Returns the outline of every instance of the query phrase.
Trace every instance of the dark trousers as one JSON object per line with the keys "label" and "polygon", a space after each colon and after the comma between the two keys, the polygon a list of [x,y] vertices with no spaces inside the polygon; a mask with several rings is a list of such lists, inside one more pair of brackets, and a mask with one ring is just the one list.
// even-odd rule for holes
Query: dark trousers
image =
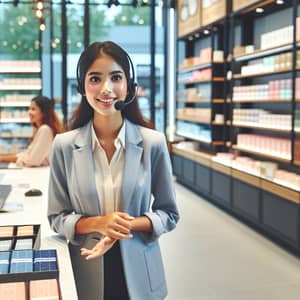
{"label": "dark trousers", "polygon": [[104,300],[130,300],[128,293],[124,272],[123,267],[121,255],[119,242],[116,242],[112,248],[104,255]]}

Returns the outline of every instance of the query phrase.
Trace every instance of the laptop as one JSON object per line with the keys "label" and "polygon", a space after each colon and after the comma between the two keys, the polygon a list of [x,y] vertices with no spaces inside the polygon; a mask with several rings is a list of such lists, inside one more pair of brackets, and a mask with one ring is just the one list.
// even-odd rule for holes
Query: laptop
{"label": "laptop", "polygon": [[20,169],[20,167],[18,167],[15,163],[5,162],[0,162],[0,169]]}
{"label": "laptop", "polygon": [[12,189],[12,185],[6,184],[7,185],[1,184],[0,185],[0,209],[2,209]]}

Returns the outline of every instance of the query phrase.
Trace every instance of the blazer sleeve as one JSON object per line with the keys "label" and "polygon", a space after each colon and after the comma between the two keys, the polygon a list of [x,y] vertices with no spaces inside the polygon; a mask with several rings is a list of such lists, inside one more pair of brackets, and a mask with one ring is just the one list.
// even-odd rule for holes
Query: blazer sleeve
{"label": "blazer sleeve", "polygon": [[153,231],[150,233],[143,233],[145,241],[151,242],[159,238],[162,234],[170,231],[174,229],[179,219],[179,213],[176,204],[175,188],[173,180],[171,163],[166,143],[164,136],[162,136],[155,148],[152,155],[152,187],[151,187],[153,198],[154,198],[151,211],[144,214],[152,221]]}
{"label": "blazer sleeve", "polygon": [[72,244],[76,245],[80,244],[83,240],[82,236],[75,235],[75,226],[77,221],[83,216],[79,214],[75,214],[73,209],[68,190],[67,176],[67,172],[65,164],[64,154],[62,148],[63,142],[59,140],[62,136],[57,135],[53,143],[53,147],[51,157],[51,163],[48,194],[48,218],[51,228],[56,232],[66,237]]}
{"label": "blazer sleeve", "polygon": [[38,130],[32,142],[26,151],[17,154],[17,158],[16,165],[21,166],[34,167],[43,165],[48,158],[49,158],[49,154],[51,150],[53,139],[53,133],[50,127],[46,125],[42,125]]}

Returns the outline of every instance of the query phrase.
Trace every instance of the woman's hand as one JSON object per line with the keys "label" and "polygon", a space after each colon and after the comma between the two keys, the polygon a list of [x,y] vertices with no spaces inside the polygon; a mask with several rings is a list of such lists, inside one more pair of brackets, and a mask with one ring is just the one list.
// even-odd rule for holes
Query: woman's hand
{"label": "woman's hand", "polygon": [[88,260],[93,259],[103,255],[113,246],[116,241],[115,239],[111,239],[110,237],[104,236],[106,237],[102,237],[100,241],[91,249],[81,248],[81,255],[85,257],[87,261]]}
{"label": "woman's hand", "polygon": [[110,238],[111,239],[117,240],[131,238],[131,221],[135,219],[128,214],[123,212],[114,212],[108,215],[99,217],[96,222],[95,226],[96,226],[98,232],[105,236]]}

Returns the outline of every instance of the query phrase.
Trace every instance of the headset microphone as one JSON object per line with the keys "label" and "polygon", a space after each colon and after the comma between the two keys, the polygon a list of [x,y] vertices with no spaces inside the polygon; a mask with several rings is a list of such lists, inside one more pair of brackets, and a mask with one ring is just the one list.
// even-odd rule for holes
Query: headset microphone
{"label": "headset microphone", "polygon": [[133,96],[130,100],[126,102],[126,101],[119,100],[114,104],[114,108],[117,110],[122,110],[124,109],[126,105],[128,105],[134,101],[137,95],[137,88],[135,83],[134,85],[135,91]]}

